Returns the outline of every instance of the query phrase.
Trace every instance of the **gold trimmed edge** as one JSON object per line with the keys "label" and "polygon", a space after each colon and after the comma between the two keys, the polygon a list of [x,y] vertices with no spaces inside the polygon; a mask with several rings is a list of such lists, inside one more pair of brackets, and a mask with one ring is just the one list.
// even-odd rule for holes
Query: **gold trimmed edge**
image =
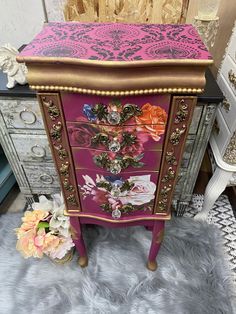
{"label": "gold trimmed edge", "polygon": [[41,63],[39,62],[48,63],[55,63],[74,64],[88,66],[92,66],[115,67],[135,67],[139,66],[141,67],[145,66],[162,65],[210,65],[214,63],[213,59],[164,59],[148,60],[126,61],[109,61],[84,59],[65,57],[51,57],[29,56],[24,56],[18,55],[16,58],[17,62],[32,63]]}
{"label": "gold trimmed edge", "polygon": [[[166,214],[161,217],[157,217],[155,215],[148,217],[139,217],[134,219],[118,220],[111,219],[97,216],[93,215],[87,214],[82,213],[72,214],[66,211],[64,211],[64,215],[67,216],[76,216],[79,218],[90,218],[107,222],[116,223],[129,223],[137,221],[150,220],[170,220],[171,218],[171,213]],[[159,215],[161,216],[161,214]]]}
{"label": "gold trimmed edge", "polygon": [[171,88],[154,88],[150,89],[132,90],[115,91],[101,90],[89,89],[74,87],[64,86],[42,85],[30,85],[30,88],[39,91],[62,91],[75,93],[88,94],[94,95],[109,96],[120,96],[139,95],[167,93],[196,94],[202,93],[205,90],[201,88],[179,88],[175,87]]}

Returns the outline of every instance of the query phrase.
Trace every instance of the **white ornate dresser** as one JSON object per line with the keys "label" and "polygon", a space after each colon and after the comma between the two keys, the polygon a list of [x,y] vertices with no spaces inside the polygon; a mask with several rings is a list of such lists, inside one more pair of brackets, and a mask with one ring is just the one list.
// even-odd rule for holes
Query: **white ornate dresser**
{"label": "white ornate dresser", "polygon": [[213,171],[213,175],[207,186],[205,194],[203,207],[201,212],[194,217],[197,219],[207,219],[208,212],[212,207],[217,199],[227,186],[232,186],[236,185],[236,23],[227,47],[225,55],[218,73],[217,81],[225,97],[222,103],[218,108],[212,134],[210,138],[210,142],[209,155],[211,160]]}

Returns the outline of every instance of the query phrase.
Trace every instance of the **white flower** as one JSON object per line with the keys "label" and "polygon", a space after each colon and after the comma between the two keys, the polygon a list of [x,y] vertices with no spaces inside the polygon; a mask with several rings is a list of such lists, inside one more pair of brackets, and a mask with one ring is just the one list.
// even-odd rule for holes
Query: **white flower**
{"label": "white flower", "polygon": [[54,259],[56,258],[60,259],[64,257],[69,250],[73,247],[74,247],[74,244],[71,237],[69,236],[67,237],[63,237],[60,239],[60,243],[52,252],[48,253],[49,256]]}
{"label": "white flower", "polygon": [[153,200],[155,196],[156,184],[150,181],[151,177],[151,175],[145,175],[141,176],[132,176],[129,178],[129,182],[134,183],[134,185],[132,189],[119,197],[120,202],[123,204],[131,203],[133,205],[142,205],[148,203],[152,200]]}
{"label": "white flower", "polygon": [[39,196],[39,202],[34,202],[32,205],[33,210],[40,210],[51,211],[53,207],[53,201],[49,200],[43,195]]}

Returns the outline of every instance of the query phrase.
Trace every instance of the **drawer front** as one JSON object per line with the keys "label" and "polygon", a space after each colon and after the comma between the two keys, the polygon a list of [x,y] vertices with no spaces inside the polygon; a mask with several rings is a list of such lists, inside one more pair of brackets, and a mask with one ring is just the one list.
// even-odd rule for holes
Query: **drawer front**
{"label": "drawer front", "polygon": [[[152,214],[158,177],[158,172],[147,172],[141,171],[134,174],[133,172],[128,173],[128,172],[123,175],[107,176],[100,172],[96,172],[91,170],[86,170],[82,169],[76,172],[82,208],[84,212],[100,214],[104,214],[111,218],[115,210],[119,210],[117,214],[121,214],[121,216],[141,214],[139,215]],[[116,219],[121,217],[112,217]]]}
{"label": "drawer front", "polygon": [[7,128],[12,129],[12,128],[19,129],[44,129],[44,127],[40,110],[37,100],[16,100],[0,99],[0,109],[2,113]]}
{"label": "drawer front", "polygon": [[225,150],[229,142],[231,135],[230,137],[230,132],[224,119],[219,109],[217,112],[215,122],[213,128],[213,134],[217,144],[220,154],[223,156]]}
{"label": "drawer front", "polygon": [[37,188],[41,188],[46,189],[46,187],[58,187],[59,185],[58,177],[55,169],[53,164],[49,165],[39,165],[36,164],[32,165],[23,166],[25,172],[30,186]]}
{"label": "drawer front", "polygon": [[197,133],[198,128],[201,117],[202,112],[203,108],[203,106],[199,105],[197,105],[194,110],[192,119],[189,130],[189,134],[193,134],[193,135]]}
{"label": "drawer front", "polygon": [[236,63],[234,63],[230,56],[226,56],[222,64],[221,72],[223,75],[227,83],[230,87],[235,96],[236,94]]}
{"label": "drawer front", "polygon": [[47,136],[45,135],[35,135],[15,134],[11,134],[11,137],[18,155],[20,161],[25,162],[41,162],[52,162],[52,158],[51,153],[48,142]]}
{"label": "drawer front", "polygon": [[124,154],[132,154],[139,150],[145,151],[148,150],[159,150],[163,147],[165,126],[163,125],[144,125],[124,126],[116,127],[104,125],[84,123],[85,122],[67,122],[68,138],[69,136],[70,145],[74,147],[80,147],[97,149],[107,151],[120,152]]}
{"label": "drawer front", "polygon": [[194,145],[194,143],[195,139],[191,138],[187,138],[185,145],[184,152],[181,163],[181,167],[183,168],[187,168],[188,167],[192,152]]}
{"label": "drawer front", "polygon": [[223,76],[220,73],[217,80],[220,87],[223,93],[226,98],[222,103],[222,105],[220,108],[222,114],[231,132],[235,132],[234,131],[236,128],[236,97],[231,90]]}
{"label": "drawer front", "polygon": [[159,170],[162,152],[156,151],[148,151],[135,156],[130,155],[128,156],[124,155],[120,155],[109,152],[104,152],[100,150],[87,149],[81,148],[72,148],[72,153],[74,161],[75,167],[81,169],[81,168],[92,169],[95,171],[102,169],[108,174],[114,174],[127,172],[134,171],[132,172],[140,171],[144,171],[148,170],[151,171],[155,171]]}
{"label": "drawer front", "polygon": [[155,124],[166,125],[169,109],[170,99],[170,95],[156,95],[128,97],[119,98],[109,97],[92,96],[77,94],[62,93],[62,104],[66,120],[69,121],[88,122],[96,124],[115,125]]}

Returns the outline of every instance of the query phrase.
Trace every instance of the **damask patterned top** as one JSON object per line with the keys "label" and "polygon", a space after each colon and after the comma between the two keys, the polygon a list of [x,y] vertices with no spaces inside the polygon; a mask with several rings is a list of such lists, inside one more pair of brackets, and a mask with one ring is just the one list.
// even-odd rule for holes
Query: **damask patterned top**
{"label": "damask patterned top", "polygon": [[48,23],[43,29],[27,47],[21,52],[20,56],[27,60],[27,57],[46,57],[73,58],[94,60],[115,61],[131,61],[146,60],[169,59],[212,59],[207,49],[201,40],[196,30],[193,26],[188,24],[182,25],[158,24],[141,24],[89,23],[69,22],[67,23]]}

